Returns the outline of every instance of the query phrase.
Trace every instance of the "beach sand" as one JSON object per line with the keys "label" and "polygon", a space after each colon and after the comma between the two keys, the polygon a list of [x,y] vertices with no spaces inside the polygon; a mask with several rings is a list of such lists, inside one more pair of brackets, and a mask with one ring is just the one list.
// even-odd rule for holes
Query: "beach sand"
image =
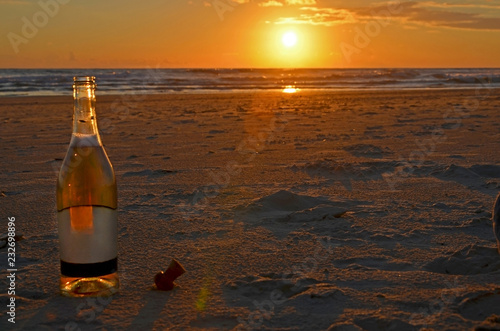
{"label": "beach sand", "polygon": [[[7,234],[7,217],[15,217],[16,233],[24,238],[16,243],[16,324],[7,322],[7,248],[0,249],[1,330],[123,330],[176,329],[337,330],[500,329],[500,260],[492,230],[491,211],[500,186],[500,92],[481,87],[475,90],[355,91],[281,93],[273,92],[246,93],[97,96],[97,115],[102,139],[117,176],[119,199],[119,245],[120,293],[110,298],[65,298],[58,294],[59,252],[56,221],[55,190],[57,172],[68,146],[71,133],[72,97],[0,98],[0,215],[1,233]],[[166,268],[173,257],[188,271],[176,281],[177,287],[169,292],[154,290],[153,275]]]}

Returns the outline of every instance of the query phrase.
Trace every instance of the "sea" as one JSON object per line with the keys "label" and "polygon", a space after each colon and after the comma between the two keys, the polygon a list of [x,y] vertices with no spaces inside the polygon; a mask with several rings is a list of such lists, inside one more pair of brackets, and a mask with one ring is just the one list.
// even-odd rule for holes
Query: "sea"
{"label": "sea", "polygon": [[154,94],[177,93],[204,93],[270,91],[331,90],[394,90],[417,89],[472,89],[480,87],[496,88],[500,87],[500,68],[417,69],[413,68],[349,69],[201,69],[197,68],[185,69],[146,68],[142,69],[0,69],[0,96],[46,96],[71,94],[73,76],[96,76],[97,94],[128,94],[133,93]]}

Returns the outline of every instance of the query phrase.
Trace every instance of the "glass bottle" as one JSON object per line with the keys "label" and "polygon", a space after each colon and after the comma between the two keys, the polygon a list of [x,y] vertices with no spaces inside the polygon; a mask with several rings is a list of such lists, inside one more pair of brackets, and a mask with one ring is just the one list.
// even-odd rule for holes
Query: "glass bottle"
{"label": "glass bottle", "polygon": [[74,77],[73,92],[74,101],[73,132],[67,153],[59,173],[57,184],[57,217],[60,246],[61,268],[60,289],[62,294],[68,296],[105,296],[115,293],[119,286],[117,270],[117,188],[113,168],[103,147],[97,128],[95,109],[95,77]]}

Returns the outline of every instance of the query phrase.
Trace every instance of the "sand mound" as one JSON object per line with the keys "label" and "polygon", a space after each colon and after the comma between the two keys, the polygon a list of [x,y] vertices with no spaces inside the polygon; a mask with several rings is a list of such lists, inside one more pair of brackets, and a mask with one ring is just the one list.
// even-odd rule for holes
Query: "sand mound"
{"label": "sand mound", "polygon": [[431,175],[445,179],[470,179],[491,178],[500,178],[500,166],[492,165],[478,165],[480,164],[473,165],[467,168],[459,165],[452,164],[443,169],[436,169],[431,172]]}
{"label": "sand mound", "polygon": [[[394,318],[388,318],[384,316],[376,316],[372,317],[358,317],[354,319],[355,324],[359,326],[363,330],[383,331],[388,330],[407,330],[409,331],[414,330],[418,330],[418,328],[410,324],[406,321]],[[339,329],[342,330],[349,330],[347,329]],[[353,330],[358,330],[356,329],[350,329]]]}
{"label": "sand mound", "polygon": [[476,173],[467,168],[453,164],[452,164],[448,166],[443,170],[439,170],[434,172],[433,175],[440,177],[444,179],[451,179],[462,178],[460,179],[469,178],[479,178],[480,176]]}
{"label": "sand mound", "polygon": [[293,165],[290,170],[304,172],[312,177],[321,177],[333,181],[339,181],[346,189],[351,190],[352,186],[351,181],[366,181],[379,180],[383,179],[383,174],[394,172],[397,167],[401,165],[396,161],[380,161],[358,162],[342,162],[329,159],[325,159],[299,165]]}
{"label": "sand mound", "polygon": [[338,218],[344,214],[352,204],[352,202],[342,201],[335,202],[323,197],[316,197],[296,194],[285,190],[282,190],[254,201],[246,205],[237,207],[235,211],[235,217],[247,221],[265,221],[286,222],[284,223],[311,221],[329,218]]}
{"label": "sand mound", "polygon": [[284,190],[283,190],[257,200],[249,206],[249,209],[256,212],[263,213],[278,211],[284,211],[286,212],[303,210],[314,207],[323,203],[328,203],[327,199],[313,197],[295,194]]}
{"label": "sand mound", "polygon": [[356,145],[351,145],[344,148],[344,150],[350,153],[355,156],[359,157],[378,158],[383,158],[384,156],[391,155],[392,151],[388,148],[383,148],[370,144],[354,144]]}
{"label": "sand mound", "polygon": [[500,178],[500,166],[488,164],[476,164],[469,167],[460,166],[460,165],[451,164],[451,165],[445,167],[437,165],[430,167],[426,167],[431,171],[425,171],[420,175],[430,175],[441,180],[456,182],[467,187],[485,192],[496,191],[499,184],[497,178]]}
{"label": "sand mound", "polygon": [[460,250],[454,253],[449,257],[441,257],[436,259],[425,266],[427,270],[438,273],[461,275],[466,275],[483,274],[498,271],[500,270],[500,260],[497,251],[493,248],[480,246],[473,244],[467,246]]}
{"label": "sand mound", "polygon": [[269,274],[246,276],[227,283],[226,288],[232,291],[235,291],[242,297],[253,299],[269,296],[272,292],[276,290],[280,291],[282,300],[288,299],[307,290],[310,286],[319,282],[317,280],[310,278],[299,279],[297,275],[291,274],[290,275],[269,273]]}
{"label": "sand mound", "polygon": [[364,257],[352,258],[347,259],[335,260],[334,265],[338,268],[342,269],[365,270],[377,270],[400,271],[406,271],[415,270],[414,265],[410,263],[381,257],[371,256]]}
{"label": "sand mound", "polygon": [[500,178],[500,166],[494,165],[474,165],[469,168],[469,170],[483,177],[496,178]]}
{"label": "sand mound", "polygon": [[174,173],[175,173],[175,171],[164,169],[150,170],[152,169],[144,169],[146,170],[124,172],[123,177],[146,177],[155,178],[160,177]]}

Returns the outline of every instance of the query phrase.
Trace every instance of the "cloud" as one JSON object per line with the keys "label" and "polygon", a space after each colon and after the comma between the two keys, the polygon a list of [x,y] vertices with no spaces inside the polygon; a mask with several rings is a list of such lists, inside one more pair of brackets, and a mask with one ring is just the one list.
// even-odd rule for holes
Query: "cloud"
{"label": "cloud", "polygon": [[268,1],[259,3],[258,5],[262,7],[279,7],[284,5],[280,2],[274,0],[270,0]]}
{"label": "cloud", "polygon": [[288,0],[280,1],[272,0],[268,0],[266,1],[260,2],[259,1],[258,6],[263,7],[281,7],[285,5],[294,6],[309,6],[314,5],[316,4],[316,0]]}
{"label": "cloud", "polygon": [[274,23],[279,24],[306,24],[315,25],[332,26],[345,23],[354,23],[354,20],[351,13],[347,10],[343,9],[325,8],[308,7],[304,7],[300,9],[307,12],[303,13],[296,17],[283,17],[279,19]]}
{"label": "cloud", "polygon": [[316,0],[285,0],[286,4],[289,5],[294,5],[307,6],[314,5],[316,4]]}
{"label": "cloud", "polygon": [[480,9],[491,9],[500,10],[500,5],[490,4],[481,4],[475,3],[477,4],[465,3],[440,3],[433,1],[423,1],[418,3],[422,6],[428,7],[443,8],[459,8]]}
{"label": "cloud", "polygon": [[276,24],[304,24],[330,26],[342,24],[366,22],[379,18],[388,19],[406,25],[410,23],[434,27],[476,30],[500,30],[500,13],[495,13],[495,9],[500,11],[500,5],[492,4],[454,4],[440,3],[433,1],[420,2],[412,1],[402,2],[392,1],[372,6],[352,8],[334,8],[309,6],[300,8],[301,13],[292,17],[282,17],[275,21]]}
{"label": "cloud", "polygon": [[[466,5],[467,8],[474,9],[481,9],[482,14],[475,12],[452,11],[445,8],[466,8],[461,5],[444,5],[433,2],[425,2],[421,3],[410,1],[401,3],[401,10],[392,17],[403,22],[409,22],[428,26],[437,27],[453,28],[473,30],[500,30],[500,17],[485,17],[485,14],[491,14],[490,10],[486,10],[480,5],[472,6]],[[355,13],[359,15],[363,12],[359,11]]]}

